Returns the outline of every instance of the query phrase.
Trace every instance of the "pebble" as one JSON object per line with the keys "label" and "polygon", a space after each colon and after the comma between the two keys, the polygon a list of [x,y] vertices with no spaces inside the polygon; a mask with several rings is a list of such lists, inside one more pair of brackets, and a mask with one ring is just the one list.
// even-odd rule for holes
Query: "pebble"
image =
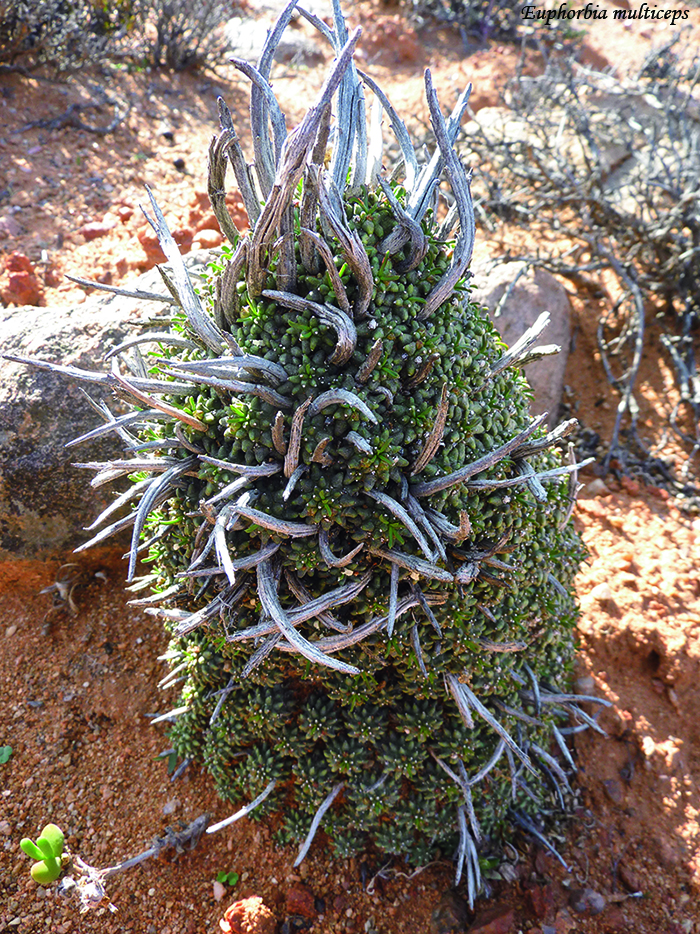
{"label": "pebble", "polygon": [[596,685],[594,678],[590,675],[585,675],[576,679],[575,684],[576,693],[581,694],[590,695],[595,691]]}
{"label": "pebble", "polygon": [[212,249],[221,245],[223,238],[220,232],[212,229],[203,229],[195,234],[195,239],[193,242],[193,249]]}
{"label": "pebble", "polygon": [[454,931],[463,931],[468,913],[466,902],[455,891],[451,890],[443,894],[438,905],[431,915],[430,928],[430,934],[450,934]]}
{"label": "pebble", "polygon": [[22,229],[19,223],[10,216],[0,216],[0,240],[16,237],[22,233]]}
{"label": "pebble", "polygon": [[639,494],[641,490],[641,484],[637,481],[625,476],[620,479],[621,486],[630,494],[635,496]]}
{"label": "pebble", "polygon": [[163,815],[167,816],[172,814],[176,812],[181,806],[181,802],[177,798],[173,798],[166,802],[162,809]]}
{"label": "pebble", "polygon": [[572,909],[578,913],[582,914],[587,912],[593,915],[600,914],[605,909],[607,902],[605,896],[590,888],[584,889],[577,889],[571,892],[569,899],[569,904]]}
{"label": "pebble", "polygon": [[604,602],[613,600],[613,594],[608,582],[602,582],[593,587],[590,593],[590,597],[602,603]]}
{"label": "pebble", "polygon": [[309,886],[302,883],[300,883],[290,888],[287,893],[285,906],[287,914],[300,917],[308,921],[314,921],[317,915],[314,893]]}
{"label": "pebble", "polygon": [[8,274],[8,287],[3,291],[2,298],[7,304],[28,305],[38,305],[41,295],[41,286],[36,276],[33,264],[26,255],[18,251],[14,251],[5,259],[5,269]]}
{"label": "pebble", "polygon": [[619,805],[623,802],[623,791],[619,782],[615,780],[611,779],[603,781],[603,785],[607,796],[614,804]]}
{"label": "pebble", "polygon": [[226,893],[226,886],[222,883],[217,880],[213,882],[213,895],[216,902],[220,902],[224,897]]}
{"label": "pebble", "polygon": [[0,823],[0,834],[7,836],[11,835],[12,829],[11,824],[6,820],[2,820]]}
{"label": "pebble", "polygon": [[250,897],[233,903],[226,911],[219,925],[224,934],[275,934],[277,926],[273,914],[264,904],[261,897]]}
{"label": "pebble", "polygon": [[78,228],[77,232],[84,237],[87,242],[105,236],[116,226],[117,222],[116,218],[112,217],[106,217],[101,221],[87,223]]}
{"label": "pebble", "polygon": [[555,923],[556,934],[569,934],[575,927],[575,923],[569,911],[565,908],[557,912]]}
{"label": "pebble", "polygon": [[515,914],[513,909],[505,906],[499,906],[480,914],[468,929],[468,934],[510,934],[515,928]]}
{"label": "pebble", "polygon": [[599,478],[595,478],[585,486],[585,492],[591,496],[602,496],[609,495],[610,491],[609,489],[603,480]]}
{"label": "pebble", "polygon": [[630,892],[636,892],[640,891],[639,880],[633,871],[624,863],[620,863],[618,866],[618,873],[620,880],[625,888]]}
{"label": "pebble", "polygon": [[528,899],[533,912],[538,919],[544,919],[547,915],[554,907],[554,893],[551,885],[536,885],[529,889],[527,893]]}
{"label": "pebble", "polygon": [[16,633],[18,629],[18,625],[12,625],[8,627],[7,628],[5,633],[7,637],[11,637],[12,636]]}
{"label": "pebble", "polygon": [[[139,231],[137,235],[138,240],[145,253],[148,260],[152,264],[165,262],[165,256],[160,248],[157,235],[149,226],[144,226]],[[175,226],[171,230],[172,235],[179,248],[182,253],[188,253],[191,248],[193,237],[192,231]]]}

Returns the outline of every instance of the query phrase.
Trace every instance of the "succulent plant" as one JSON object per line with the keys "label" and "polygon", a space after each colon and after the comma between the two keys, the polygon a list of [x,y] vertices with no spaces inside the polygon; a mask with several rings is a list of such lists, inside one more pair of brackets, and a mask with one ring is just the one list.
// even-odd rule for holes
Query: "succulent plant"
{"label": "succulent plant", "polygon": [[[151,586],[154,595],[134,601],[163,619],[172,637],[165,688],[184,682],[179,703],[169,714],[171,743],[182,757],[203,761],[224,796],[287,811],[287,835],[305,839],[298,862],[323,824],[341,856],[371,841],[382,850],[422,861],[438,848],[456,854],[458,879],[466,871],[471,900],[479,885],[478,850],[519,826],[540,834],[540,815],[563,797],[572,763],[563,735],[596,722],[566,690],[577,612],[571,584],[584,552],[570,522],[579,465],[556,449],[575,423],[547,431],[544,416],[529,415],[530,393],[521,369],[546,321],[542,320],[508,350],[482,310],[470,302],[467,275],[475,229],[468,178],[453,148],[470,92],[463,93],[446,121],[428,71],[425,86],[437,146],[422,165],[401,119],[374,80],[358,72],[352,59],[359,31],[348,36],[338,1],[334,0],[334,29],[302,10],[334,46],[336,58],[319,98],[291,134],[269,84],[272,56],[296,4],[290,2],[269,34],[257,67],[235,62],[250,80],[254,164],[247,164],[225,103],[219,99],[221,129],[209,152],[209,195],[229,244],[198,291],[194,287],[152,195],[152,222],[171,267],[161,273],[174,303],[160,330],[135,336],[115,350],[123,362],[104,375],[38,362],[43,366],[114,388],[132,407],[89,435],[117,431],[126,442],[127,456],[96,465],[94,484],[126,475],[134,482],[94,524],[102,529],[86,546],[131,526],[128,579],[136,590]],[[230,162],[248,212],[251,232],[238,232],[225,207],[225,174]],[[397,169],[382,173],[381,113],[387,114],[400,151]],[[151,564],[151,573],[137,580],[138,556]],[[375,97],[367,130],[364,88]]]}
{"label": "succulent plant", "polygon": [[43,829],[35,844],[30,838],[23,838],[20,842],[20,848],[28,855],[37,861],[32,866],[30,872],[34,881],[41,885],[46,885],[57,880],[61,872],[62,866],[61,859],[64,849],[65,841],[64,834],[56,824],[48,824]]}

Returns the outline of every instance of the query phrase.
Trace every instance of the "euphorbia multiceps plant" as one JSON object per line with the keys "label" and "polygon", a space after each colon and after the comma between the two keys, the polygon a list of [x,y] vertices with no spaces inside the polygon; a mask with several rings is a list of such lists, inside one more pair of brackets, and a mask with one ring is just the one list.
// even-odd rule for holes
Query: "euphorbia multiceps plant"
{"label": "euphorbia multiceps plant", "polygon": [[[209,194],[222,230],[230,241],[200,295],[194,288],[154,197],[152,222],[171,267],[162,274],[174,304],[157,332],[140,333],[112,351],[112,372],[99,374],[67,368],[73,377],[101,382],[131,400],[132,409],[73,443],[116,430],[126,442],[126,456],[98,465],[94,483],[127,474],[136,482],[94,523],[104,527],[86,546],[131,526],[128,579],[135,582],[140,553],[152,569],[134,585],[155,591],[139,603],[164,620],[171,635],[169,687],[184,680],[169,736],[180,756],[204,763],[225,799],[252,801],[259,814],[282,809],[286,837],[302,840],[301,860],[321,824],[342,857],[372,841],[380,850],[423,864],[438,848],[456,853],[458,879],[466,869],[470,900],[479,887],[479,853],[520,827],[539,835],[542,816],[563,803],[572,762],[564,734],[596,723],[567,691],[577,613],[572,584],[584,552],[570,521],[579,465],[556,450],[575,422],[547,431],[544,416],[532,418],[523,365],[545,350],[532,349],[547,317],[508,350],[481,309],[469,301],[467,278],[475,231],[469,179],[453,147],[470,94],[465,92],[445,120],[429,73],[424,80],[436,147],[424,162],[414,150],[407,128],[380,87],[352,63],[359,30],[349,35],[337,0],[333,28],[300,9],[333,45],[336,57],[320,97],[291,134],[269,82],[274,52],[296,6],[290,2],[269,34],[258,65],[233,62],[251,81],[252,164],[247,164],[227,106],[219,99],[220,133],[209,150]],[[249,233],[238,232],[225,206],[225,175],[231,164],[251,223]],[[382,114],[386,114],[402,155],[391,173],[382,169]],[[370,119],[365,116],[365,89],[375,98]]]}

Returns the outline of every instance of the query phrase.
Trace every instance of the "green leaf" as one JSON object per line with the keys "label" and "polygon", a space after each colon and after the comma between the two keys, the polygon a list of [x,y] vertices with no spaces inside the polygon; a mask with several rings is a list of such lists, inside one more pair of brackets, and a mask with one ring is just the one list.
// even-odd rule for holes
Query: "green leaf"
{"label": "green leaf", "polygon": [[42,855],[42,859],[47,860],[51,860],[57,855],[54,852],[50,841],[41,835],[37,840],[36,843]]}
{"label": "green leaf", "polygon": [[29,856],[40,861],[44,859],[44,854],[30,838],[23,838],[20,842],[20,848]]}
{"label": "green leaf", "polygon": [[8,762],[12,755],[13,750],[11,746],[7,745],[8,746],[0,746],[0,764],[4,764]]}
{"label": "green leaf", "polygon": [[232,887],[236,885],[239,880],[239,874],[235,872],[222,872],[217,873],[216,881],[220,883],[228,885]]}
{"label": "green leaf", "polygon": [[41,838],[37,842],[38,846],[43,849],[41,839],[47,841],[51,848],[51,852],[47,855],[59,858],[63,851],[65,843],[65,838],[61,829],[56,824],[49,824],[44,827],[41,834]]}
{"label": "green leaf", "polygon": [[34,864],[31,868],[30,872],[33,879],[40,885],[47,885],[54,881],[59,877],[61,870],[61,865],[60,860],[52,858]]}

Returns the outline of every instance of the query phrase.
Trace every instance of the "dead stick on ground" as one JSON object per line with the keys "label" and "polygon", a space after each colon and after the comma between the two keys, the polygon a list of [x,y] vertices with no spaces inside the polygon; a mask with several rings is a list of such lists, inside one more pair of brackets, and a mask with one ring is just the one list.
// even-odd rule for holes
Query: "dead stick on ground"
{"label": "dead stick on ground", "polygon": [[164,836],[155,838],[151,847],[136,856],[104,869],[97,869],[89,865],[77,855],[72,858],[73,865],[82,875],[77,880],[70,876],[65,877],[61,882],[61,894],[77,894],[80,900],[82,914],[96,907],[105,906],[115,913],[117,909],[109,900],[104,884],[105,880],[118,873],[131,868],[152,857],[157,857],[164,851],[172,847],[177,855],[195,848],[211,820],[211,816],[205,813],[178,832],[168,827]]}

